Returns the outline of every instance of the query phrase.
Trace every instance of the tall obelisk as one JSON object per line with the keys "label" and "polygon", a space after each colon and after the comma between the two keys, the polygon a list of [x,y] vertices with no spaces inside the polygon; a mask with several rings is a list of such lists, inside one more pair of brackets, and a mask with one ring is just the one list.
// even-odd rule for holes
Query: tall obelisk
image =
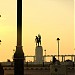
{"label": "tall obelisk", "polygon": [[22,0],[17,0],[17,43],[16,50],[14,54],[14,60],[13,58],[14,62],[14,75],[24,75],[24,54],[22,48]]}

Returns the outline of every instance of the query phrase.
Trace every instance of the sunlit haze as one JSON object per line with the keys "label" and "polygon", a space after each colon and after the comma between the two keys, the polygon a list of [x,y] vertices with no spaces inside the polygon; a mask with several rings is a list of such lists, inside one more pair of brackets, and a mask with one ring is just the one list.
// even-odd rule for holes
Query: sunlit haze
{"label": "sunlit haze", "polygon": [[[42,43],[43,49],[44,51],[46,48],[46,54],[49,55],[57,54],[58,47],[57,46],[57,38],[60,38],[60,54],[74,54],[74,0],[22,0],[23,4],[22,25],[23,30],[22,33],[22,40],[23,50],[26,56],[27,55],[35,55],[35,46],[36,48],[35,40],[35,36],[39,34],[42,36]],[[13,49],[16,49],[16,45],[17,41],[16,42],[17,36],[16,37],[17,29],[17,0],[0,0],[0,16],[1,14],[0,21],[0,40],[2,40],[1,44],[0,45],[0,61],[6,61],[8,59],[12,60],[13,54],[14,54]],[[43,54],[43,55],[45,54],[43,50]]]}

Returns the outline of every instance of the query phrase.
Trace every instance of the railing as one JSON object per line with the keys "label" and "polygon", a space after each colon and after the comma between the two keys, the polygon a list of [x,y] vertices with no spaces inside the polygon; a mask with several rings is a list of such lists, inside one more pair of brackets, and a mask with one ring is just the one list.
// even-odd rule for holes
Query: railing
{"label": "railing", "polygon": [[[63,58],[61,60],[63,63],[66,59],[66,57],[70,57],[73,62],[75,62],[75,55],[59,55],[59,58]],[[58,55],[44,55],[43,57],[42,57],[45,62],[45,58],[49,58],[47,57],[53,58],[53,56],[55,56],[57,59]],[[34,59],[34,62],[36,60],[36,56],[25,56],[25,62],[28,57],[29,59],[29,57]]]}

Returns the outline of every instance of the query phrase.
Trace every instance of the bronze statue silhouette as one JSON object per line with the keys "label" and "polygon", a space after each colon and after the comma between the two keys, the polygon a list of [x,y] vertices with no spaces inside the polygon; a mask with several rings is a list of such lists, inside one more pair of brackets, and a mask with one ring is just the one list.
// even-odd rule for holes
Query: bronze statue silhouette
{"label": "bronze statue silhouette", "polygon": [[[41,45],[41,36],[39,33],[37,37],[36,35],[35,42],[36,40],[36,46],[39,46]],[[39,44],[40,44],[40,45],[39,45]]]}

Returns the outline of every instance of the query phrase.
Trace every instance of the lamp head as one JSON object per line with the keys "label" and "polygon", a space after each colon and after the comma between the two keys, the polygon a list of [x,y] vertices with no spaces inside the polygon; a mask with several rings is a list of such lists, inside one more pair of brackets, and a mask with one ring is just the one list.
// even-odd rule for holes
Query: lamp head
{"label": "lamp head", "polygon": [[60,40],[58,37],[57,40]]}
{"label": "lamp head", "polygon": [[1,39],[0,41],[1,43]]}

